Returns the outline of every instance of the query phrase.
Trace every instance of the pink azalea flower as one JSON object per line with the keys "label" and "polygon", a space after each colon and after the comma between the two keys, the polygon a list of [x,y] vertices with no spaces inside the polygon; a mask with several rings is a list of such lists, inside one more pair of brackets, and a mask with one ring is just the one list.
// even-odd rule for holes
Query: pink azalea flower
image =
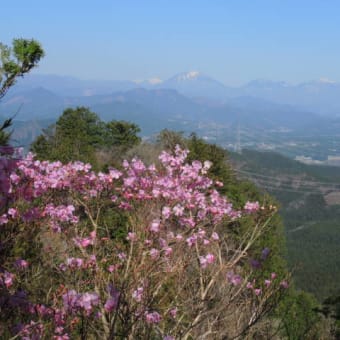
{"label": "pink azalea flower", "polygon": [[242,279],[240,275],[235,274],[233,273],[235,272],[231,271],[227,273],[227,279],[232,285],[236,286],[241,284],[242,283]]}
{"label": "pink azalea flower", "polygon": [[8,211],[8,215],[14,218],[18,215],[18,213],[17,209],[14,208],[10,208]]}
{"label": "pink azalea flower", "polygon": [[254,289],[255,296],[256,295],[258,296],[261,295],[262,291],[261,289]]}
{"label": "pink azalea flower", "polygon": [[162,216],[166,219],[168,219],[171,215],[171,209],[169,207],[165,206],[164,208],[163,206],[162,212]]}
{"label": "pink azalea flower", "polygon": [[16,259],[15,266],[20,269],[24,269],[28,267],[29,265],[27,261],[22,259],[18,259],[17,261]]}
{"label": "pink azalea flower", "polygon": [[160,229],[160,224],[159,220],[155,220],[151,223],[150,227],[150,231],[155,232],[153,233],[158,233]]}
{"label": "pink azalea flower", "polygon": [[244,205],[244,210],[248,213],[252,213],[258,211],[260,207],[259,203],[257,202],[248,202],[250,201],[246,202],[245,207]]}
{"label": "pink azalea flower", "polygon": [[3,275],[3,281],[7,288],[11,287],[13,284],[14,274],[13,274],[9,272],[5,271]]}
{"label": "pink azalea flower", "polygon": [[137,302],[141,302],[142,300],[144,289],[143,287],[138,287],[132,294],[132,298],[134,298]]}
{"label": "pink azalea flower", "polygon": [[152,324],[156,324],[160,322],[161,321],[161,317],[159,313],[154,311],[155,312],[146,312],[145,317],[147,323]]}
{"label": "pink azalea flower", "polygon": [[219,235],[215,232],[213,232],[211,236],[211,237],[214,241],[218,241],[219,239]]}
{"label": "pink azalea flower", "polygon": [[247,289],[253,289],[253,284],[250,282],[248,282],[246,286]]}
{"label": "pink azalea flower", "polygon": [[169,312],[169,313],[172,318],[176,318],[178,310],[177,307],[173,307],[175,308],[171,308]]}
{"label": "pink azalea flower", "polygon": [[287,281],[285,280],[284,280],[280,282],[280,286],[285,289],[287,289],[289,286]]}
{"label": "pink azalea flower", "polygon": [[132,242],[137,240],[137,236],[136,233],[130,232],[129,232],[127,237],[125,238],[128,240]]}
{"label": "pink azalea flower", "polygon": [[171,247],[166,247],[164,250],[165,257],[166,256],[170,256],[172,254],[173,250]]}
{"label": "pink azalea flower", "polygon": [[150,251],[150,255],[153,260],[157,259],[159,256],[159,252],[160,254],[159,250],[155,249],[156,248],[152,248]]}

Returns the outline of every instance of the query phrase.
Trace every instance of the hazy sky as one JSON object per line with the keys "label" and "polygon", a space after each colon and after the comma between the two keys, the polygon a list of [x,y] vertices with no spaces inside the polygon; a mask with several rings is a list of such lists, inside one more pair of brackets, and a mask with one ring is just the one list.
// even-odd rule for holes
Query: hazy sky
{"label": "hazy sky", "polygon": [[182,71],[197,70],[216,78],[226,84],[236,85],[258,78],[296,82],[326,77],[340,82],[340,1],[334,0],[204,0],[96,0],[60,0],[56,1],[16,0],[1,3],[0,41],[9,44],[14,37],[35,38],[41,42],[47,54],[36,73],[71,75],[86,79],[144,79],[156,77],[164,79]]}

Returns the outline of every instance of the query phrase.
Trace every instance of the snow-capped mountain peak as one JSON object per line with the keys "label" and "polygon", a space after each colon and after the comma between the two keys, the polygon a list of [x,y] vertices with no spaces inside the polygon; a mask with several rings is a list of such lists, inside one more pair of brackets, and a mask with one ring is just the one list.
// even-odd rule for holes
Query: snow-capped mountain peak
{"label": "snow-capped mountain peak", "polygon": [[197,71],[191,71],[189,72],[180,74],[176,77],[178,81],[180,81],[191,80],[199,77],[200,75],[201,74]]}

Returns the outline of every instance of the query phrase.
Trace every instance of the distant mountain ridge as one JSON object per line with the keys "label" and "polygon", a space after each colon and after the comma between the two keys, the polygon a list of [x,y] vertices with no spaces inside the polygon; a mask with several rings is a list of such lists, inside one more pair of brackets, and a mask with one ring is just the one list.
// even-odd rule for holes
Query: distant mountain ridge
{"label": "distant mountain ridge", "polygon": [[165,126],[159,126],[159,129],[166,127],[166,121],[170,119],[187,120],[197,123],[202,122],[216,122],[229,125],[239,123],[250,127],[256,124],[266,128],[272,128],[279,126],[290,128],[298,127],[301,123],[306,124],[319,118],[315,114],[298,110],[288,105],[277,104],[266,100],[248,96],[240,97],[232,97],[220,102],[214,106],[204,100],[198,100],[182,94],[177,90],[166,88],[155,87],[151,89],[137,88],[105,94],[86,96],[62,96],[42,87],[20,91],[15,91],[8,94],[0,104],[0,116],[17,114],[17,119],[22,120],[57,118],[66,107],[88,106],[106,120],[115,119],[136,120],[141,121],[144,127],[149,119],[156,119]]}
{"label": "distant mountain ridge", "polygon": [[[33,75],[23,79],[0,101],[0,117],[14,117],[18,121],[56,120],[66,107],[87,106],[104,120],[118,119],[134,122],[142,128],[142,137],[149,138],[165,128],[191,133],[195,132],[209,141],[219,143],[223,146],[235,150],[243,147],[275,150],[294,158],[315,160],[323,162],[329,158],[339,158],[340,142],[339,130],[340,120],[337,114],[340,89],[339,84],[325,79],[293,86],[283,82],[275,82],[264,80],[256,80],[238,88],[227,87],[210,77],[195,71],[179,74],[163,82],[158,79],[140,83],[124,81],[85,81],[74,78],[66,77]],[[320,111],[307,108],[321,106],[323,101],[328,103]],[[298,90],[309,94],[310,98],[298,97]],[[327,110],[333,112],[333,116],[319,115]],[[32,129],[45,125],[38,123],[32,125]],[[22,131],[21,136],[32,136],[36,133],[26,134]],[[25,129],[25,124],[21,124],[21,129]],[[310,105],[314,99],[316,105]]]}
{"label": "distant mountain ridge", "polygon": [[267,100],[279,104],[287,104],[295,107],[300,110],[305,110],[317,113],[336,116],[340,116],[340,83],[324,78],[294,85],[281,81],[274,81],[262,79],[253,80],[239,87],[234,87],[228,86],[198,71],[190,71],[178,74],[163,81],[158,78],[153,78],[143,81],[99,80],[81,80],[74,77],[63,76],[30,74],[25,78],[20,80],[12,92],[16,93],[31,90],[37,87],[42,87],[58,95],[66,97],[79,96],[83,97],[106,94],[110,94],[114,92],[127,91],[138,88],[153,89],[173,89],[186,96],[193,98],[202,98],[219,103],[224,103],[231,98],[247,96]]}

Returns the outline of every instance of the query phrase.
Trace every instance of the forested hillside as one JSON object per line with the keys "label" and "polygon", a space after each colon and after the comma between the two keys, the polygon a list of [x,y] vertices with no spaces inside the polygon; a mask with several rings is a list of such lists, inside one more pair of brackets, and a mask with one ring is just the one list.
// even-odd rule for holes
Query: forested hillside
{"label": "forested hillside", "polygon": [[331,295],[339,293],[340,267],[340,250],[339,246],[340,214],[340,172],[338,167],[308,165],[292,160],[281,155],[270,152],[259,152],[247,150],[243,150],[242,154],[230,153],[239,178],[247,178],[265,191],[273,195],[280,203],[279,212],[283,218],[287,245],[287,258],[298,288],[311,292],[321,300]]}

